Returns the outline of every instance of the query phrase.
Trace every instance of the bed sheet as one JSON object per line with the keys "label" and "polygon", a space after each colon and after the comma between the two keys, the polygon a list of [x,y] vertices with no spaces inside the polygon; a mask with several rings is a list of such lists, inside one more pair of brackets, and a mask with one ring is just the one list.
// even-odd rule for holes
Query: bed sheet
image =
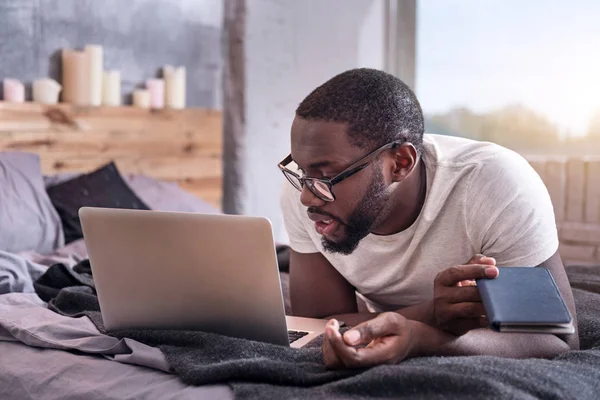
{"label": "bed sheet", "polygon": [[0,342],[0,400],[62,400],[157,399],[166,400],[173,399],[226,400],[233,399],[232,391],[228,386],[220,385],[198,387],[186,385],[176,376],[147,368],[119,363],[96,356],[82,355],[59,350],[29,347],[17,342]]}

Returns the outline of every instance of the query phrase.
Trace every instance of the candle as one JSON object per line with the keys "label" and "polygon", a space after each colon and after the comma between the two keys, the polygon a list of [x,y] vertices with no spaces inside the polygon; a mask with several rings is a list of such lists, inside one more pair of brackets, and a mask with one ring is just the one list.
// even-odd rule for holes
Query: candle
{"label": "candle", "polygon": [[111,70],[109,71],[104,71],[103,80],[102,79],[103,85],[102,104],[109,106],[117,106],[121,105],[121,84],[120,71],[116,70]]}
{"label": "candle", "polygon": [[186,72],[185,67],[178,67],[176,68],[168,65],[163,68],[163,73],[165,81],[165,102],[167,107],[175,109],[180,109],[185,108],[186,102]]}
{"label": "candle", "polygon": [[4,100],[8,102],[19,103],[23,103],[25,99],[25,93],[24,86],[19,80],[13,79],[4,79],[3,84],[4,96]]}
{"label": "candle", "polygon": [[146,85],[150,94],[150,107],[157,109],[164,108],[164,101],[165,97],[164,90],[164,79],[150,79],[146,81]]}
{"label": "candle", "polygon": [[63,84],[62,98],[64,102],[79,105],[91,105],[90,81],[89,64],[87,55],[83,52],[80,52],[68,49],[63,49],[62,54],[62,86]]}
{"label": "candle", "polygon": [[91,105],[96,106],[101,105],[102,101],[103,86],[102,82],[103,74],[103,50],[102,46],[94,45],[86,45],[83,52],[87,55],[88,59],[90,95]]}
{"label": "candle", "polygon": [[33,86],[33,101],[44,104],[54,104],[58,103],[59,94],[62,89],[61,85],[53,79],[46,78],[42,78],[34,81]]}
{"label": "candle", "polygon": [[133,93],[133,105],[140,108],[146,108],[144,109],[150,108],[151,102],[151,98],[149,90],[143,89],[136,89]]}

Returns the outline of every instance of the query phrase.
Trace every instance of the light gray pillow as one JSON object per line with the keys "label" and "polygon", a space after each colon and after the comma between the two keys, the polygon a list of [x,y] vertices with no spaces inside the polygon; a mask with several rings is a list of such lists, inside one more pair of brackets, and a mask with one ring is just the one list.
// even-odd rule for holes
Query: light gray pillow
{"label": "light gray pillow", "polygon": [[221,213],[215,207],[184,190],[176,183],[153,178],[148,176],[142,175],[128,174],[122,177],[125,181],[134,192],[150,209],[159,211],[190,212],[213,214]]}
{"label": "light gray pillow", "polygon": [[0,152],[0,250],[15,253],[25,251],[35,251],[39,253],[47,253],[64,245],[64,237],[60,218],[46,192],[40,167],[39,155],[19,152]]}

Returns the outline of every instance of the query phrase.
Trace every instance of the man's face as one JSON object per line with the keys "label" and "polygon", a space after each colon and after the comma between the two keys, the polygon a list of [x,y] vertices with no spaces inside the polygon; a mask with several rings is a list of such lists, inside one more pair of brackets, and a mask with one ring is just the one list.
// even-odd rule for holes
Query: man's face
{"label": "man's face", "polygon": [[[315,222],[315,230],[322,235],[322,243],[325,250],[348,255],[354,251],[362,239],[369,234],[376,224],[381,223],[378,219],[389,197],[380,162],[374,161],[370,166],[333,186],[332,190],[336,197],[334,202],[323,202],[305,187],[301,196],[302,203],[307,207],[309,218]],[[317,121],[309,121],[296,117],[292,125],[292,157],[305,176],[319,178],[331,178],[374,149],[361,149],[350,144],[347,135],[347,124]]]}

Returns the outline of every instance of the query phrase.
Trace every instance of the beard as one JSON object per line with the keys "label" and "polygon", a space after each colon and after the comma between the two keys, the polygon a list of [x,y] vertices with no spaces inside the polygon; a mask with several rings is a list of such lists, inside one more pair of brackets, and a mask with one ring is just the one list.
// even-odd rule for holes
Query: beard
{"label": "beard", "polygon": [[322,237],[322,245],[325,251],[346,255],[350,255],[358,246],[359,242],[369,234],[376,223],[379,215],[385,206],[390,196],[387,190],[381,170],[378,167],[377,174],[372,181],[363,197],[353,213],[347,218],[347,223],[343,226],[344,232],[344,237],[336,242]]}

